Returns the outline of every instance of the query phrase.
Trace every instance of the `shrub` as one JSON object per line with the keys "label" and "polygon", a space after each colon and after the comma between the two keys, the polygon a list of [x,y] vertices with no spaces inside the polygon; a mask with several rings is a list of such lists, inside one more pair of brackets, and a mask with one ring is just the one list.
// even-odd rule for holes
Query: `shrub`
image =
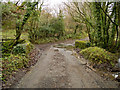
{"label": "shrub", "polygon": [[50,27],[45,25],[45,26],[38,27],[40,28],[35,30],[30,30],[29,33],[29,38],[31,42],[34,42],[36,40],[40,40],[38,39],[49,37],[54,37],[55,33],[55,30],[54,29]]}
{"label": "shrub", "polygon": [[92,46],[90,42],[87,42],[86,45],[88,47]]}
{"label": "shrub", "polygon": [[118,58],[115,56],[115,54],[109,52],[102,48],[96,47],[90,47],[85,49],[84,48],[81,52],[80,50],[80,54],[82,54],[86,60],[87,59],[88,59],[92,62],[97,65],[103,65],[101,64],[106,65],[104,66],[102,67],[106,68],[105,66],[106,66],[114,67],[115,63],[116,63]]}
{"label": "shrub", "polygon": [[7,41],[3,43],[2,44],[2,57],[9,56],[11,52],[12,47],[13,49],[14,40],[11,40]]}
{"label": "shrub", "polygon": [[[2,44],[2,56],[5,57],[5,56],[9,56],[11,52],[11,49],[13,49],[13,46],[15,42],[15,40],[9,40],[3,43]],[[17,41],[19,42],[17,43],[25,43],[25,40],[21,39]],[[17,47],[17,48],[22,49],[21,47]],[[22,50],[21,49],[21,51],[22,51]],[[16,50],[16,52],[17,52],[17,51]]]}
{"label": "shrub", "polygon": [[25,53],[26,55],[30,52],[33,47],[33,46],[29,41],[25,41],[27,42],[23,44],[19,44],[13,48],[13,52],[11,53],[15,54],[18,54]]}
{"label": "shrub", "polygon": [[75,47],[77,48],[84,49],[88,47],[90,47],[90,43],[89,42],[76,40],[75,43]]}
{"label": "shrub", "polygon": [[18,54],[25,53],[25,50],[21,44],[19,44],[13,48],[13,54]]}
{"label": "shrub", "polygon": [[23,45],[27,47],[25,47],[26,51],[26,54],[30,53],[31,49],[35,48],[34,47],[33,44],[28,41],[25,41],[27,42]]}

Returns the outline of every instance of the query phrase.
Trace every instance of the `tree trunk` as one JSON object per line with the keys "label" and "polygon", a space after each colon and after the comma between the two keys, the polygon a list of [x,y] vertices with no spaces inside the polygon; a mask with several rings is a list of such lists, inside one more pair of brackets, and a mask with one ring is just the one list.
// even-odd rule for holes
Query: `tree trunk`
{"label": "tree trunk", "polygon": [[76,25],[75,29],[74,34],[76,34],[78,27],[78,25]]}

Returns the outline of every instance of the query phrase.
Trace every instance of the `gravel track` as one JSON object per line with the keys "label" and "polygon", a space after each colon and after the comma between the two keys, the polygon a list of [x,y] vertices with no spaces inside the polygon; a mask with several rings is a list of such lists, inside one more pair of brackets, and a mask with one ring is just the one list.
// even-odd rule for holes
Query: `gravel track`
{"label": "gravel track", "polygon": [[[96,73],[89,68],[84,64],[82,64],[81,59],[79,59],[74,56],[73,57],[73,52],[71,51],[66,50],[62,48],[59,48],[53,47],[53,44],[47,44],[45,45],[36,45],[37,48],[41,50],[42,54],[38,61],[36,65],[32,67],[30,71],[25,75],[15,87],[20,88],[116,88],[118,87],[116,81],[106,80]],[[42,48],[44,47],[45,49]]]}

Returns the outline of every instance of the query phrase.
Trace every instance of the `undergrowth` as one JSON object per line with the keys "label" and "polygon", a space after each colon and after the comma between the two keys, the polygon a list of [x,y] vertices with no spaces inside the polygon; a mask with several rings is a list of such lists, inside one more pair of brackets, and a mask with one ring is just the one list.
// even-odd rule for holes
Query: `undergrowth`
{"label": "undergrowth", "polygon": [[33,46],[29,41],[25,41],[23,42],[21,43],[21,41],[20,39],[20,42],[21,44],[15,45],[17,46],[14,46],[13,48],[12,43],[11,41],[6,41],[8,42],[3,43],[2,47],[3,57],[1,58],[2,60],[2,71],[1,80],[2,80],[5,85],[7,82],[13,74],[15,74],[18,70],[19,72],[19,69],[27,68],[29,63],[28,64],[29,60],[29,56],[28,55],[33,48]]}
{"label": "undergrowth", "polygon": [[40,44],[54,42],[61,41],[69,39],[79,39],[87,37],[87,34],[85,33],[81,33],[79,34],[70,34],[59,37],[60,38],[54,37],[46,37],[36,40],[31,40],[29,41],[35,44]]}
{"label": "undergrowth", "polygon": [[9,79],[12,74],[16,73],[19,69],[24,68],[28,67],[27,66],[27,64],[29,60],[25,55],[26,54],[19,55],[21,54],[17,55],[11,54],[10,56],[3,58],[2,59],[2,81],[5,82]]}
{"label": "undergrowth", "polygon": [[75,47],[77,48],[84,49],[88,47],[90,47],[91,44],[89,43],[91,42],[77,40],[75,42]]}
{"label": "undergrowth", "polygon": [[109,52],[102,48],[96,47],[91,47],[84,49],[81,51],[80,50],[80,55],[81,53],[84,57],[86,59],[90,60],[94,65],[95,66],[99,68],[99,69],[103,69],[106,70],[107,68],[111,68],[110,69],[114,67],[117,62],[118,58],[116,55],[110,52]]}

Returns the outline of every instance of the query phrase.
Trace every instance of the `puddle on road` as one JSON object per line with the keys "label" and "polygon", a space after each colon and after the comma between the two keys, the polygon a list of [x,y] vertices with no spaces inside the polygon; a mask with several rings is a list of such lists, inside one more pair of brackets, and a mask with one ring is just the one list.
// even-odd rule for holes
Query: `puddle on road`
{"label": "puddle on road", "polygon": [[[69,57],[73,58],[77,58],[80,62],[80,63],[85,65],[86,63],[86,61],[82,59],[80,59],[79,55],[73,50],[74,48],[74,44],[66,44],[62,43],[60,44],[56,44],[52,46],[54,47],[51,47],[55,50],[53,51],[58,51],[62,53],[60,54],[65,54],[63,55]],[[69,49],[67,48],[65,47],[69,47]]]}
{"label": "puddle on road", "polygon": [[57,44],[53,45],[53,47],[60,48],[72,49],[76,46],[73,44],[69,44],[59,43],[61,44]]}
{"label": "puddle on road", "polygon": [[76,52],[74,51],[75,45],[75,43],[71,44],[59,43],[61,44],[57,44],[53,45],[53,47],[55,50],[56,52],[57,48],[60,52],[66,54],[63,52],[65,52],[73,57],[75,57],[79,59],[80,59],[80,58]]}
{"label": "puddle on road", "polygon": [[54,51],[58,51],[62,53],[66,52],[70,54],[71,56],[73,52],[65,49],[66,48],[55,48],[54,46]]}
{"label": "puddle on road", "polygon": [[60,47],[62,48],[58,47],[53,47],[54,49],[54,51],[60,51],[62,53],[66,52],[71,55],[73,54],[73,52],[69,50],[65,49],[67,48]]}
{"label": "puddle on road", "polygon": [[71,51],[66,50],[66,52],[72,55],[74,53]]}

